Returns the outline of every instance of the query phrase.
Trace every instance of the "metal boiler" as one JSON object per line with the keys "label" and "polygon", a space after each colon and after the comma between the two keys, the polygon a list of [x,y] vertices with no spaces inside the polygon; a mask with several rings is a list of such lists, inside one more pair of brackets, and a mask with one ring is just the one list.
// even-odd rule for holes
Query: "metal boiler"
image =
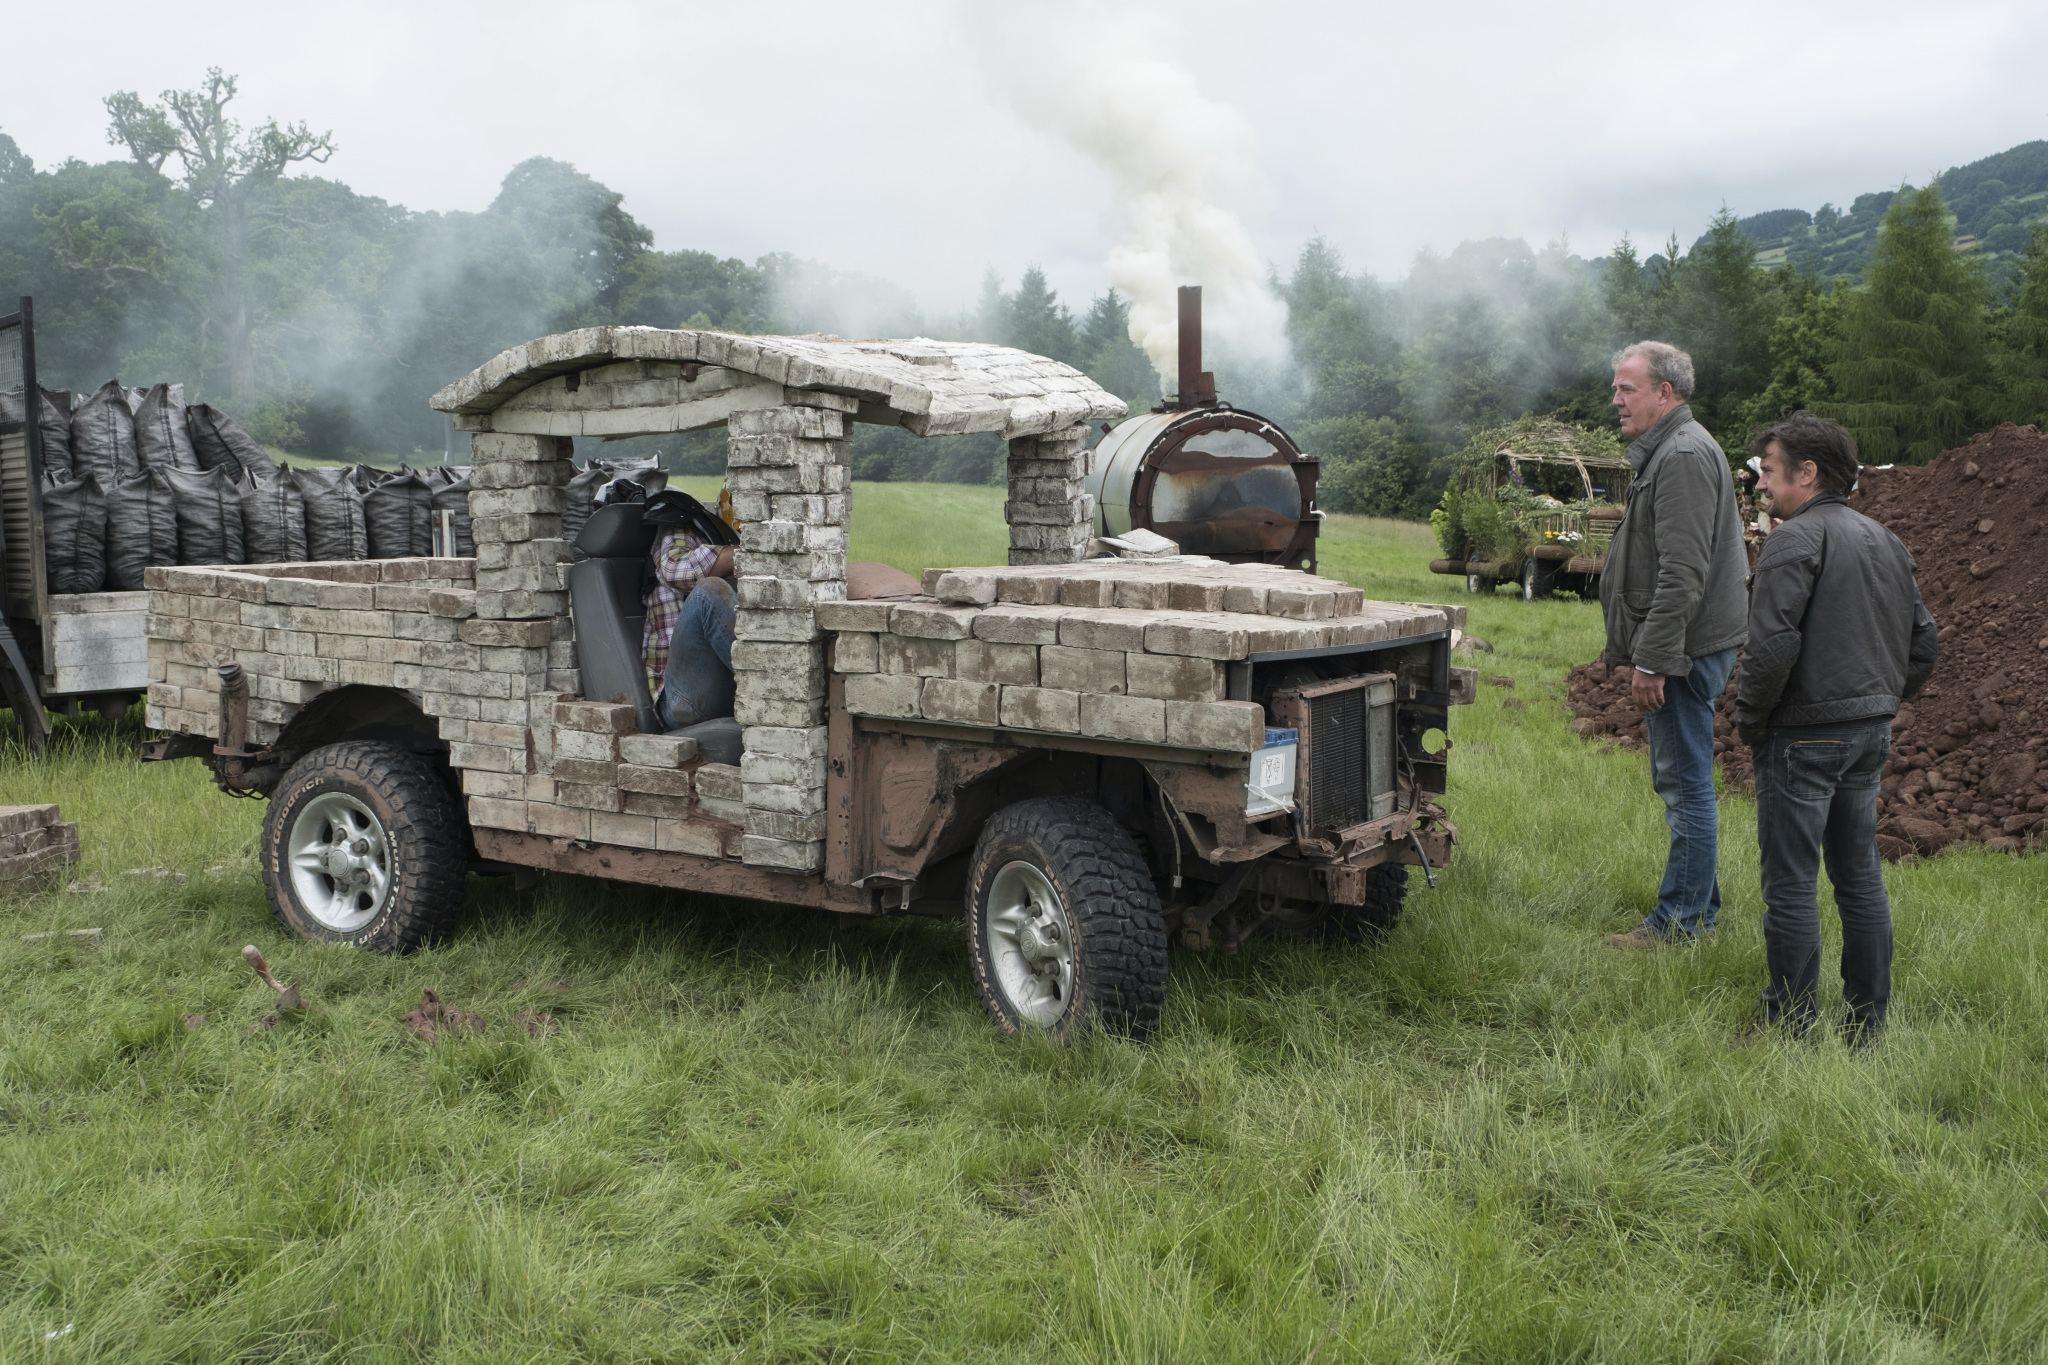
{"label": "metal boiler", "polygon": [[1314,571],[1320,515],[1313,509],[1319,461],[1303,453],[1279,425],[1217,399],[1213,375],[1201,370],[1201,289],[1197,286],[1179,288],[1178,396],[1111,429],[1097,445],[1086,487],[1095,500],[1098,534],[1111,536],[1142,528],[1177,542],[1182,551],[1234,563],[1263,562]]}

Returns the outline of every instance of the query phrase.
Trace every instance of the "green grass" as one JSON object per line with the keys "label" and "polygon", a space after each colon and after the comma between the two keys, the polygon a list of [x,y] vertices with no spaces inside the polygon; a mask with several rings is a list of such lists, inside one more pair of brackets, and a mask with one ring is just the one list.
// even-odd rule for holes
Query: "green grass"
{"label": "green grass", "polygon": [[[1625,957],[1604,946],[1654,895],[1665,837],[1642,757],[1581,745],[1553,705],[1563,668],[1594,653],[1600,627],[1591,605],[1464,598],[1526,711],[1492,687],[1455,716],[1451,809],[1464,834],[1453,866],[1382,948],[1336,951],[1256,940],[1235,958],[1176,955],[1164,1029],[1150,1047],[1106,1039],[1070,1051],[995,1038],[972,999],[958,930],[926,921],[837,925],[820,915],[555,878],[527,896],[480,880],[451,942],[401,961],[290,941],[272,928],[251,857],[261,806],[219,797],[195,765],[136,766],[131,731],[68,725],[48,762],[0,761],[0,801],[57,800],[83,824],[92,895],[22,895],[0,910],[0,1360],[212,1361],[1207,1360],[1977,1361],[2039,1358],[2048,1326],[2048,1109],[2042,864],[1974,853],[1889,872],[1899,926],[1894,1031],[1872,1057],[1829,1043],[1730,1049],[1762,981],[1751,805],[1724,805],[1724,930],[1701,948]],[[858,488],[855,553],[974,550],[991,492],[947,489],[941,515],[912,487]],[[1461,584],[1426,574],[1427,530],[1332,518],[1322,565],[1383,597],[1442,600]],[[426,986],[491,1023],[487,1037],[425,1046],[398,1025]],[[258,1031],[270,998],[235,956],[251,940],[315,1002],[306,1018]],[[19,942],[23,932],[103,926],[104,946]],[[552,1008],[562,1032],[532,1040],[509,1024],[524,1007]],[[190,881],[122,876],[159,863]]]}

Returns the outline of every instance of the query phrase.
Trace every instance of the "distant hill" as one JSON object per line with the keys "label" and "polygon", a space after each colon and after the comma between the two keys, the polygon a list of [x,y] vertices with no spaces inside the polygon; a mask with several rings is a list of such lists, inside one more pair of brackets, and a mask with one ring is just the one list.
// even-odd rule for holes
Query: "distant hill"
{"label": "distant hill", "polygon": [[[2036,140],[1944,172],[1940,179],[1943,197],[1958,220],[1958,247],[1981,254],[1994,287],[2003,289],[2027,244],[2028,224],[2048,212],[2048,141]],[[1756,245],[1761,263],[1788,264],[1823,274],[1859,278],[1875,244],[1875,230],[1897,190],[1860,194],[1846,210],[1824,203],[1818,210],[1778,209],[1739,219],[1738,225]]]}

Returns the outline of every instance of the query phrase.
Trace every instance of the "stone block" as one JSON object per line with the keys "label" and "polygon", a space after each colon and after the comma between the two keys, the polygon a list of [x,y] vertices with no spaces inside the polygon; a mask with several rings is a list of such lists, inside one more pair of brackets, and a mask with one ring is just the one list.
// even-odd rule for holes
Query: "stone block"
{"label": "stone block", "polygon": [[527,832],[529,821],[527,803],[522,800],[506,799],[481,796],[468,796],[467,807],[470,824],[479,828]]}
{"label": "stone block", "polygon": [[914,638],[891,634],[877,637],[877,671],[889,674],[907,674],[921,676],[953,676],[956,668],[957,641]]}
{"label": "stone block", "polygon": [[752,640],[793,642],[817,639],[822,633],[814,618],[813,611],[805,609],[792,610],[742,609],[736,615],[735,640]]}
{"label": "stone block", "polygon": [[[467,795],[526,800],[525,774],[498,772],[475,769],[464,769],[461,774],[463,791]],[[524,828],[523,821],[516,828]]]}
{"label": "stone block", "polygon": [[1127,692],[1126,653],[1121,650],[1100,650],[1075,648],[1062,645],[1048,645],[1039,649],[1039,684],[1044,687],[1069,691],[1120,694]]}
{"label": "stone block", "polygon": [[474,542],[478,545],[491,542],[509,543],[541,539],[561,539],[562,518],[559,514],[539,513],[514,513],[494,516],[473,517],[471,524]]}
{"label": "stone block", "polygon": [[823,841],[792,841],[747,834],[741,840],[741,860],[748,865],[795,872],[815,872],[823,866]]}
{"label": "stone block", "polygon": [[[429,615],[410,613],[393,613],[391,635],[396,638],[423,641],[452,641],[458,638],[457,616],[453,610]],[[463,615],[473,614],[473,601]]]}
{"label": "stone block", "polygon": [[477,590],[475,594],[475,614],[483,617],[507,619],[552,618],[568,611],[568,593],[559,591],[512,591],[502,592]]}
{"label": "stone block", "polygon": [[451,765],[458,769],[476,769],[487,771],[509,773],[524,773],[526,756],[523,748],[515,749],[503,746],[463,742],[451,744],[449,758]]}
{"label": "stone block", "polygon": [[743,825],[746,834],[782,840],[805,842],[823,840],[825,833],[825,815],[822,811],[808,814],[795,814],[748,808],[745,814]]}
{"label": "stone block", "polygon": [[623,813],[592,811],[590,841],[601,844],[651,850],[657,848],[656,817]]}
{"label": "stone block", "polygon": [[806,727],[753,727],[743,735],[746,753],[793,757],[822,759],[828,749],[828,730],[824,725]]}
{"label": "stone block", "polygon": [[1284,619],[1301,620],[1328,620],[1336,616],[1336,593],[1312,588],[1291,588],[1275,587],[1268,590],[1266,600],[1266,614]]}
{"label": "stone block", "polygon": [[573,452],[573,442],[568,437],[503,434],[499,433],[474,433],[471,439],[472,467],[499,462],[531,463],[557,460],[568,462]]}
{"label": "stone block", "polygon": [[748,437],[780,435],[810,440],[836,440],[846,435],[845,418],[842,413],[815,407],[782,406],[771,408],[742,410],[728,416],[728,430],[733,436]]}
{"label": "stone block", "polygon": [[691,854],[699,857],[718,858],[723,856],[723,833],[719,828],[698,820],[672,819],[659,819],[656,828],[656,848],[661,851]]}
{"label": "stone block", "polygon": [[1001,689],[1000,720],[1003,727],[1063,733],[1077,733],[1079,729],[1079,692],[1039,687],[1008,686]]}
{"label": "stone block", "polygon": [[822,667],[803,670],[769,671],[745,669],[735,669],[735,678],[738,695],[755,702],[814,701],[824,698],[826,690],[826,674]]}
{"label": "stone block", "polygon": [[1108,608],[1113,606],[1114,581],[1102,572],[1061,578],[1059,604],[1071,608]]}
{"label": "stone block", "polygon": [[999,571],[992,569],[947,569],[925,571],[924,591],[944,604],[986,605],[997,601]]}
{"label": "stone block", "polygon": [[[621,764],[616,767],[611,779],[623,791],[686,798],[692,794],[693,782],[690,772],[679,768]],[[557,769],[565,779],[572,775],[561,771],[568,761],[557,760]]]}
{"label": "stone block", "polygon": [[1219,701],[1225,698],[1225,669],[1221,662],[1210,659],[1160,654],[1131,653],[1126,656],[1127,695],[1135,697],[1182,701]]}
{"label": "stone block", "polygon": [[874,634],[862,632],[839,632],[832,637],[832,669],[841,673],[860,673],[877,671],[879,667],[878,637]]}
{"label": "stone block", "polygon": [[746,808],[740,800],[729,800],[699,796],[697,800],[697,809],[705,816],[737,825],[744,819]]}
{"label": "stone block", "polygon": [[845,685],[845,706],[851,714],[881,717],[914,718],[920,714],[920,701],[923,679],[916,675],[894,675],[874,673],[850,676]]}
{"label": "stone block", "polygon": [[568,501],[567,488],[549,482],[502,489],[472,489],[469,495],[469,510],[472,518],[519,514],[553,514],[558,516],[566,510]]}
{"label": "stone block", "polygon": [[1167,607],[1176,611],[1214,613],[1224,611],[1225,586],[1223,582],[1192,579],[1176,579],[1169,582]]}
{"label": "stone block", "polygon": [[1039,685],[1038,649],[1034,646],[988,642],[977,638],[955,642],[954,676],[961,679],[1011,685]]}
{"label": "stone block", "polygon": [[543,462],[523,463],[508,462],[474,463],[471,469],[472,491],[482,491],[566,484],[574,473],[573,465],[567,461],[548,460]]}
{"label": "stone block", "polygon": [[590,839],[591,813],[590,809],[563,804],[545,804],[535,802],[527,804],[528,828],[532,833],[553,838],[585,840]]}
{"label": "stone block", "polygon": [[786,642],[741,640],[734,643],[732,660],[735,670],[798,672],[823,668],[823,642]]}
{"label": "stone block", "polygon": [[925,720],[993,726],[1000,722],[1000,699],[1002,688],[998,683],[932,677],[924,679],[919,708]]}
{"label": "stone block", "polygon": [[1170,608],[1170,584],[1169,580],[1146,578],[1120,578],[1113,584],[1113,602],[1116,609],[1128,611],[1161,611]]}
{"label": "stone block", "polygon": [[1138,613],[1115,610],[1078,609],[1067,613],[1060,626],[1060,644],[1077,648],[1116,651],[1140,651],[1144,649],[1145,617]]}
{"label": "stone block", "polygon": [[[1057,644],[1063,612],[1058,606],[1000,603],[976,613],[974,621],[975,638],[995,643],[1031,645]],[[1047,579],[1057,588],[1058,579]]]}
{"label": "stone block", "polygon": [[695,770],[695,791],[700,799],[711,800],[739,801],[742,796],[742,785],[739,767],[735,765],[706,763]]}
{"label": "stone block", "polygon": [[661,819],[688,819],[694,812],[694,803],[688,796],[669,796],[622,789],[624,813],[648,815]]}
{"label": "stone block", "polygon": [[736,697],[734,717],[742,726],[778,726],[799,727],[822,723],[824,711],[822,700],[783,700],[752,697],[743,688]]}
{"label": "stone block", "polygon": [[637,712],[633,705],[625,703],[578,701],[559,701],[554,708],[553,723],[559,730],[580,731],[609,735],[629,733],[637,730]]}
{"label": "stone block", "polygon": [[617,752],[622,763],[638,766],[675,769],[695,758],[698,751],[697,741],[691,737],[679,736],[630,734],[619,736]]}
{"label": "stone block", "polygon": [[535,593],[555,593],[564,591],[564,581],[561,567],[552,565],[520,565],[479,571],[475,581],[475,587],[479,594],[524,592]]}
{"label": "stone block", "polygon": [[377,609],[386,611],[425,612],[431,610],[431,594],[434,590],[421,585],[404,583],[388,584],[374,585],[374,604]]}
{"label": "stone block", "polygon": [[618,785],[620,764],[610,760],[565,757],[559,751],[552,762],[552,775],[557,781],[597,785]]}
{"label": "stone block", "polygon": [[1249,630],[1246,624],[1220,612],[1203,618],[1192,615],[1178,619],[1154,620],[1145,625],[1144,648],[1148,653],[1226,660],[1242,660],[1249,651]]}
{"label": "stone block", "polygon": [[1190,702],[1172,701],[1163,703],[1165,711],[1166,743],[1181,747],[1231,752],[1253,752],[1263,747],[1265,720],[1263,708],[1253,702]]}
{"label": "stone block", "polygon": [[1160,699],[1085,693],[1080,697],[1079,720],[1081,733],[1093,737],[1143,743],[1163,743],[1165,738],[1165,702]]}
{"label": "stone block", "polygon": [[749,752],[743,755],[740,767],[744,791],[750,793],[758,784],[772,784],[822,787],[827,776],[824,755],[783,755]]}
{"label": "stone block", "polygon": [[455,619],[463,619],[476,615],[477,593],[471,589],[437,589],[429,591],[428,610],[434,616]]}
{"label": "stone block", "polygon": [[1259,615],[1266,615],[1266,605],[1269,588],[1263,585],[1233,582],[1225,585],[1224,608],[1225,612]]}
{"label": "stone block", "polygon": [[889,629],[894,635],[941,640],[958,640],[972,635],[976,611],[971,608],[943,606],[935,604],[899,603],[891,610]]}
{"label": "stone block", "polygon": [[581,784],[562,781],[557,779],[557,801],[563,805],[587,810],[617,812],[623,809],[622,792],[613,784]]}
{"label": "stone block", "polygon": [[323,583],[316,584],[316,605],[321,608],[370,610],[376,607],[376,595],[377,585],[352,583]]}
{"label": "stone block", "polygon": [[1012,570],[998,574],[998,602],[1032,605],[1054,605],[1058,604],[1061,580],[1057,575],[1044,572],[1027,572]]}
{"label": "stone block", "polygon": [[872,633],[886,632],[890,629],[889,620],[895,604],[887,601],[837,601],[829,603],[820,603],[815,608],[815,617],[819,626],[827,630]]}

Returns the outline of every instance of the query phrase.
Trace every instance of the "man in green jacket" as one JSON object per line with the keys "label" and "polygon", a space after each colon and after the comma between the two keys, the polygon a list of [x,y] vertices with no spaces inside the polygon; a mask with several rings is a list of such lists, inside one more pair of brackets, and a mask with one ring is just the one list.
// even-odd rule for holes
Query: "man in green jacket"
{"label": "man in green jacket", "polygon": [[1634,474],[1624,516],[1606,556],[1600,588],[1606,631],[1605,659],[1610,667],[1630,667],[1632,699],[1645,710],[1655,789],[1664,802],[1670,839],[1666,870],[1655,905],[1636,928],[1609,939],[1618,948],[1653,948],[1679,937],[1691,939],[1713,932],[1721,900],[1716,871],[1717,819],[1713,778],[1715,708],[1728,682],[1746,627],[1746,555],[1731,471],[1723,451],[1689,411],[1694,372],[1690,356],[1667,343],[1643,340],[1615,355],[1613,396]]}

